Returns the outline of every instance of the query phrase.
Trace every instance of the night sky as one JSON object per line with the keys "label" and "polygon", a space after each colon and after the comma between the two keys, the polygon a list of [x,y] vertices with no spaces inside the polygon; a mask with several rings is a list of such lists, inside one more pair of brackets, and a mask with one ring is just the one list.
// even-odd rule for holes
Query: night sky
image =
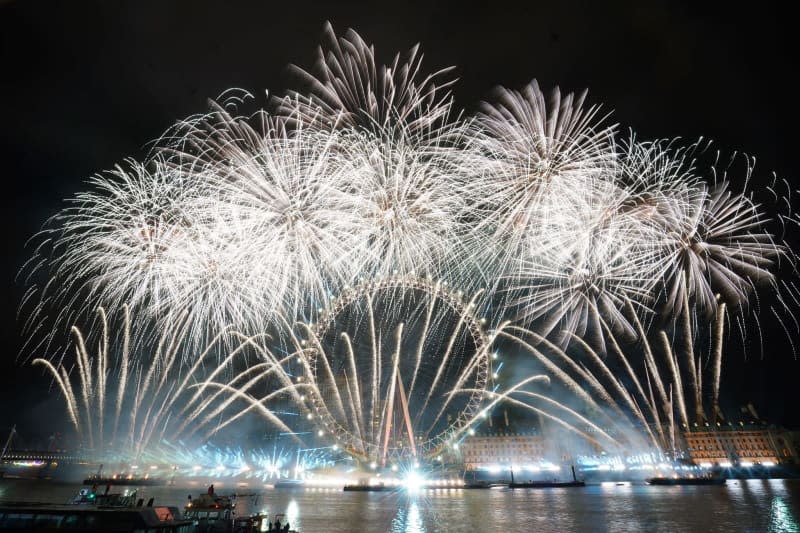
{"label": "night sky", "polygon": [[[672,137],[713,139],[718,149],[744,151],[758,158],[754,184],[767,183],[773,172],[796,186],[792,149],[796,62],[794,18],[776,2],[761,1],[734,8],[733,3],[619,2],[523,2],[511,8],[506,2],[489,2],[482,8],[467,8],[464,2],[397,2],[387,5],[322,2],[226,2],[212,7],[203,2],[53,2],[0,0],[0,153],[5,233],[0,300],[2,304],[2,361],[0,365],[0,431],[4,440],[11,423],[18,423],[22,437],[31,443],[65,424],[61,400],[47,393],[49,379],[16,361],[22,340],[16,311],[25,287],[14,276],[31,253],[24,243],[63,205],[62,201],[84,188],[83,180],[129,156],[142,158],[150,141],[178,119],[207,109],[207,100],[234,86],[258,95],[277,94],[294,85],[289,63],[311,68],[326,19],[341,33],[350,26],[375,45],[383,61],[420,42],[430,71],[455,64],[460,81],[454,90],[458,105],[470,111],[499,84],[516,89],[535,77],[543,88],[589,89],[589,102],[602,103],[622,129],[633,128],[641,139]],[[800,413],[793,405],[800,363],[794,359],[787,336],[765,319],[765,350],[730,348],[721,388],[730,403],[753,401],[763,419],[792,426],[800,425]]]}

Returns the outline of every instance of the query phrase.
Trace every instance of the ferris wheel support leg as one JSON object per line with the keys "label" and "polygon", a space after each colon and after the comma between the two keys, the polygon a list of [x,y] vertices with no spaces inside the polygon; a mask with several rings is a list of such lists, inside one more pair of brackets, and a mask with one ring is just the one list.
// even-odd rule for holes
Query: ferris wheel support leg
{"label": "ferris wheel support leg", "polygon": [[412,427],[409,409],[407,400],[402,381],[399,370],[399,367],[396,374],[397,378],[397,385],[399,392],[399,396],[408,434],[412,454],[415,459],[417,458],[417,454],[415,440],[415,436]]}
{"label": "ferris wheel support leg", "polygon": [[393,372],[394,376],[390,383],[389,395],[386,402],[386,407],[384,420],[385,424],[384,428],[383,447],[381,457],[381,466],[385,468],[387,459],[389,440],[392,426],[394,410],[394,400],[396,385],[396,380],[398,368],[396,360]]}

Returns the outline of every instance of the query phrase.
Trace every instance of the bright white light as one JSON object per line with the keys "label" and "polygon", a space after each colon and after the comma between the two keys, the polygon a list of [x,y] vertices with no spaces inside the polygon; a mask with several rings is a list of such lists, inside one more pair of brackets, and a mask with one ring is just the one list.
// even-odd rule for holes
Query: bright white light
{"label": "bright white light", "polygon": [[723,461],[725,462],[721,462],[720,465],[723,468],[730,468],[732,467],[732,463],[728,461]]}
{"label": "bright white light", "polygon": [[424,485],[425,481],[423,477],[415,471],[411,471],[403,480],[403,486],[409,491],[414,492],[420,490]]}
{"label": "bright white light", "polygon": [[740,463],[742,467],[749,468],[753,466],[753,463],[750,461],[743,461]]}
{"label": "bright white light", "polygon": [[705,468],[710,468],[713,466],[711,462],[701,462],[699,465],[700,467]]}
{"label": "bright white light", "polygon": [[774,467],[775,465],[776,464],[772,461],[766,461],[762,462],[762,465],[766,467]]}
{"label": "bright white light", "polygon": [[374,470],[375,469],[377,468],[377,464],[375,462],[371,462],[370,464],[370,468]]}

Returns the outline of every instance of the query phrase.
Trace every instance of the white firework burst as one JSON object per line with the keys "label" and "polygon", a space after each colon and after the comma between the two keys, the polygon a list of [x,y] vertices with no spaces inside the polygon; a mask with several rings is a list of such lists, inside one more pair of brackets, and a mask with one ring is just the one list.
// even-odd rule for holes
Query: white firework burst
{"label": "white firework burst", "polygon": [[193,337],[199,342],[232,323],[246,332],[266,331],[278,317],[310,319],[335,294],[363,279],[412,274],[449,282],[473,294],[486,285],[479,307],[493,305],[496,321],[516,317],[546,336],[559,334],[565,343],[576,333],[604,344],[608,327],[635,336],[630,314],[647,316],[654,304],[667,302],[660,311],[674,316],[690,304],[706,315],[715,312],[718,297],[732,308],[746,304],[752,287],[763,282],[778,287],[774,272],[778,259],[793,255],[765,229],[767,216],[746,194],[731,194],[725,181],[714,187],[706,185],[694,168],[694,144],[684,149],[669,141],[618,143],[598,106],[587,106],[585,96],[554,91],[549,101],[535,81],[518,91],[500,89],[496,100],[470,119],[455,110],[450,69],[425,74],[418,46],[382,66],[373,47],[352,30],[338,38],[329,25],[316,69],[300,72],[308,87],[277,100],[277,112],[238,116],[228,105],[242,103],[250,95],[231,92],[209,112],[180,122],[164,136],[147,163],[131,162],[91,181],[92,191],[79,194],[54,220],[32,262],[34,272],[46,272],[47,280],[25,296],[35,307],[29,326],[33,337],[56,308],[58,325],[68,326],[97,306],[129,306],[140,316],[165,324],[189,310]]}
{"label": "white firework burst", "polygon": [[584,108],[585,93],[578,96],[567,94],[563,98],[557,88],[553,93],[550,105],[534,80],[521,91],[500,90],[497,104],[484,104],[477,117],[474,142],[484,154],[485,167],[472,186],[480,190],[476,211],[481,215],[475,230],[478,240],[488,241],[489,246],[475,246],[477,252],[491,254],[484,261],[492,279],[504,276],[517,267],[516,259],[527,252],[530,241],[535,238],[540,248],[560,247],[568,241],[562,231],[575,226],[569,220],[583,208],[587,195],[593,195],[598,186],[604,194],[607,184],[601,177],[614,163],[613,140],[613,126],[603,126],[598,106]]}
{"label": "white firework burst", "polygon": [[46,244],[39,247],[31,265],[34,278],[41,276],[46,280],[41,288],[33,289],[39,294],[28,326],[34,331],[41,326],[49,310],[60,309],[52,334],[65,331],[82,316],[90,316],[94,308],[102,304],[121,307],[126,304],[153,309],[171,308],[170,284],[175,277],[175,264],[171,257],[174,247],[179,246],[189,228],[187,221],[188,207],[193,192],[184,179],[161,159],[155,159],[149,165],[130,160],[111,171],[93,177],[89,182],[93,190],[77,194],[42,233]]}
{"label": "white firework burst", "polygon": [[471,201],[470,189],[465,185],[474,172],[476,152],[467,148],[466,136],[468,121],[453,116],[453,101],[448,89],[453,82],[447,75],[451,68],[427,75],[422,72],[422,57],[418,46],[409,51],[403,62],[398,54],[388,66],[379,64],[373,47],[351,30],[343,37],[337,37],[329,24],[326,28],[327,46],[320,49],[318,63],[314,74],[298,69],[311,89],[309,95],[295,92],[281,102],[280,111],[295,121],[315,130],[339,133],[334,149],[347,167],[353,195],[357,200],[358,227],[353,226],[360,252],[354,257],[366,260],[358,266],[363,277],[416,273],[445,278],[459,277],[456,257],[461,257]]}
{"label": "white firework burst", "polygon": [[717,294],[725,302],[734,307],[746,305],[750,293],[758,284],[775,284],[775,275],[770,271],[787,251],[765,227],[768,220],[758,205],[742,193],[733,193],[728,182],[724,181],[711,188],[703,187],[692,199],[691,203],[678,203],[673,205],[676,209],[666,216],[674,217],[665,244],[665,255],[669,265],[663,291],[668,314],[679,314],[684,301],[690,301],[694,309],[704,315],[713,315],[718,307]]}
{"label": "white firework burst", "polygon": [[[312,131],[300,127],[288,128],[286,119],[273,117],[262,111],[247,119],[230,115],[220,106],[213,113],[186,123],[173,161],[189,176],[195,176],[206,191],[193,205],[198,216],[197,224],[210,238],[202,243],[213,247],[218,242],[224,252],[219,261],[208,263],[204,248],[185,249],[202,274],[189,289],[189,295],[176,295],[177,300],[191,300],[192,293],[209,299],[209,304],[223,305],[219,316],[238,316],[237,324],[255,316],[268,317],[280,311],[294,316],[327,300],[331,292],[354,278],[363,261],[357,228],[360,221],[358,197],[353,194],[353,173],[334,152],[340,145],[337,133]],[[218,293],[208,295],[207,274],[213,274]],[[219,270],[224,263],[229,269]]]}
{"label": "white firework burst", "polygon": [[358,257],[364,260],[359,269],[365,277],[416,273],[436,277],[452,277],[457,267],[453,259],[461,248],[467,225],[461,214],[468,209],[468,200],[462,193],[462,178],[458,168],[446,158],[421,151],[401,140],[383,140],[362,134],[351,134],[340,148],[343,159],[347,163],[352,181],[353,198],[358,202],[356,213],[357,220],[351,231],[357,236]]}
{"label": "white firework burst", "polygon": [[345,37],[337,37],[331,25],[326,23],[325,30],[326,45],[319,48],[317,64],[312,73],[295,66],[295,70],[308,87],[308,93],[292,91],[282,107],[293,115],[298,108],[303,120],[323,129],[342,128],[372,131],[380,136],[388,132],[392,135],[415,134],[440,136],[440,126],[446,130],[452,107],[452,98],[449,91],[455,80],[450,76],[452,66],[427,75],[422,72],[422,56],[418,44],[409,51],[402,62],[398,53],[389,65],[381,65],[376,58],[375,49],[353,30],[347,30]]}

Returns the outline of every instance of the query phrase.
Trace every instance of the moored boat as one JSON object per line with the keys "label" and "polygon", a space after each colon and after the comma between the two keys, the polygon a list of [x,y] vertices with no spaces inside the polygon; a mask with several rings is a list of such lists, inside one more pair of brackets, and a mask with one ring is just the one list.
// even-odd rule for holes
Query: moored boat
{"label": "moored boat", "polygon": [[134,490],[130,492],[126,491],[123,493],[110,493],[110,485],[107,485],[106,490],[102,493],[98,493],[94,487],[92,489],[82,488],[71,502],[74,505],[87,505],[99,507],[108,507],[135,508],[137,492],[138,491]]}
{"label": "moored boat", "polygon": [[160,478],[151,476],[148,474],[141,476],[137,476],[130,472],[124,472],[108,475],[103,475],[103,469],[104,465],[100,464],[97,472],[90,475],[82,481],[84,485],[97,486],[105,485],[108,486],[114,485],[121,486],[149,486],[164,485],[164,480]]}
{"label": "moored boat", "polygon": [[726,479],[721,477],[654,477],[647,480],[648,484],[652,485],[669,486],[688,485],[692,486],[709,485],[723,485],[726,483]]}
{"label": "moored boat", "polygon": [[234,523],[233,533],[243,533],[266,532],[274,533],[276,531],[283,533],[298,533],[297,530],[292,529],[285,514],[278,514],[274,515],[274,523],[268,514],[259,513],[248,517],[237,518]]}
{"label": "moored boat", "polygon": [[585,487],[586,485],[584,481],[560,481],[556,480],[550,481],[545,481],[512,482],[508,484],[508,488],[551,488],[574,487]]}
{"label": "moored boat", "polygon": [[547,480],[530,480],[526,482],[521,482],[515,481],[513,470],[511,472],[511,481],[507,486],[512,489],[519,488],[552,488],[585,487],[585,481],[577,479],[574,465],[571,469],[573,479],[570,481],[562,481],[557,479]]}
{"label": "moored boat", "polygon": [[83,480],[83,485],[107,485],[130,486],[156,486],[165,484],[163,479],[156,477],[143,476],[138,478],[128,474],[121,474],[119,475],[105,476],[93,475]]}
{"label": "moored boat", "polygon": [[497,484],[490,483],[487,481],[483,481],[473,480],[475,481],[465,482],[461,488],[468,489],[488,489],[492,488],[492,486]]}
{"label": "moored boat", "polygon": [[226,496],[215,494],[213,483],[206,493],[194,498],[189,494],[189,500],[184,508],[184,518],[193,521],[198,531],[209,532],[229,532],[233,530],[234,521],[235,496]]}
{"label": "moored boat", "polygon": [[380,484],[371,485],[369,484],[353,484],[345,485],[343,488],[344,491],[367,492],[384,492],[396,490],[400,487],[394,486],[390,486],[382,483]]}
{"label": "moored boat", "polygon": [[52,531],[64,529],[89,532],[138,532],[145,531],[157,533],[163,532],[176,533],[194,533],[195,527],[192,521],[182,519],[176,507],[101,507],[85,505],[57,505],[41,503],[0,504],[0,529],[16,531]]}

